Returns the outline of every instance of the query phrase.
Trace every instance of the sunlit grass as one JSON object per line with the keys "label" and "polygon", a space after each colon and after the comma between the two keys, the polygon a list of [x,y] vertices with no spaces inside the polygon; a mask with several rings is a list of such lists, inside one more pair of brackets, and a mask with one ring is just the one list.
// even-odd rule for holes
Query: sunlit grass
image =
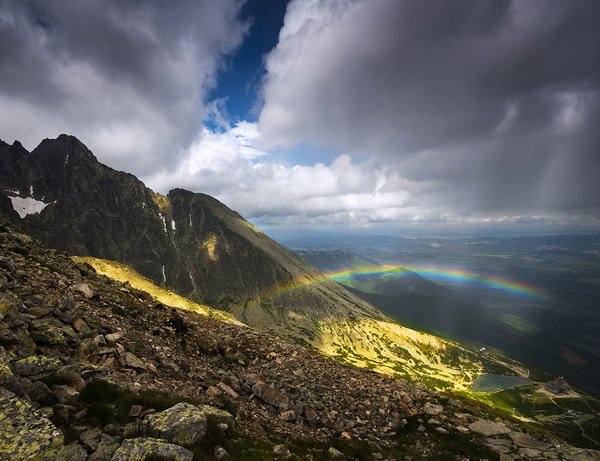
{"label": "sunlit grass", "polygon": [[77,256],[71,258],[78,263],[86,263],[93,267],[98,274],[104,275],[114,280],[121,282],[127,282],[134,288],[148,293],[157,301],[163,304],[173,307],[193,312],[228,323],[243,325],[230,314],[207,306],[196,303],[190,300],[158,286],[147,278],[143,276],[133,269],[126,265],[113,261],[90,257],[81,257]]}

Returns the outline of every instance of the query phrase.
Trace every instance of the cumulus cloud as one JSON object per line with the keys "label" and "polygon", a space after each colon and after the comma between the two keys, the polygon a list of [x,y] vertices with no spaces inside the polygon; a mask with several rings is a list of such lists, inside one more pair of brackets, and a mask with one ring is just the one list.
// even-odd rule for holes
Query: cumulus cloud
{"label": "cumulus cloud", "polygon": [[233,52],[241,42],[248,28],[239,18],[241,2],[235,0],[186,2],[96,0],[72,2],[67,0],[17,1],[2,0],[0,5],[0,138],[10,142],[17,138],[31,150],[45,137],[55,137],[62,132],[76,135],[92,149],[101,160],[115,167],[143,175],[166,165],[186,149],[197,134],[204,115],[204,99],[208,89],[213,86],[224,56]]}
{"label": "cumulus cloud", "polygon": [[356,164],[348,154],[341,154],[329,164],[318,163],[311,166],[285,164],[257,147],[261,137],[256,124],[243,121],[226,130],[211,130],[205,127],[176,168],[164,171],[147,178],[147,183],[158,190],[165,191],[176,185],[193,190],[201,190],[217,197],[232,207],[257,220],[267,223],[285,220],[306,224],[334,224],[367,225],[374,222],[415,218],[415,210],[408,202],[409,196],[425,189],[425,184],[411,184],[387,168],[374,165],[371,161]]}
{"label": "cumulus cloud", "polygon": [[278,45],[267,57],[263,107],[259,119],[263,148],[290,147],[305,141],[317,146],[336,146],[351,155],[371,155],[373,168],[388,168],[409,184],[434,184],[424,194],[409,193],[415,209],[438,213],[440,220],[452,215],[470,221],[496,216],[576,216],[594,219],[600,214],[600,180],[599,132],[596,127],[600,108],[600,3],[585,0],[570,2],[538,0],[514,1],[368,0],[306,0],[290,2]]}

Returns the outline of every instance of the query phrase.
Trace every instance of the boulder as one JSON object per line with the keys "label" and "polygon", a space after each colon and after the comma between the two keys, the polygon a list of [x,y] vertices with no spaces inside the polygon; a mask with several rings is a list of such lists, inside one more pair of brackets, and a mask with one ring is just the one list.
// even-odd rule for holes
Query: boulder
{"label": "boulder", "polygon": [[83,294],[84,297],[89,299],[93,297],[94,295],[93,291],[91,289],[87,283],[80,283],[75,285],[71,288],[76,291],[82,294]]}
{"label": "boulder", "polygon": [[27,402],[20,399],[14,394],[0,387],[0,459],[15,461],[26,461],[34,459],[38,461],[54,460],[63,445],[64,439],[63,435],[46,416],[43,412],[34,408]]}
{"label": "boulder", "polygon": [[12,368],[14,373],[20,376],[33,376],[52,373],[62,366],[61,360],[54,358],[43,356],[29,356],[12,363]]}
{"label": "boulder", "polygon": [[55,397],[58,403],[62,404],[76,406],[79,397],[79,393],[75,389],[70,386],[66,385],[55,385],[52,389]]}
{"label": "boulder", "polygon": [[276,389],[271,387],[267,384],[263,382],[257,382],[252,388],[252,393],[256,396],[261,400],[278,408],[282,410],[287,410],[289,406],[289,397],[280,391]]}
{"label": "boulder", "polygon": [[201,412],[205,414],[209,425],[213,425],[217,426],[220,424],[226,424],[229,428],[233,427],[234,423],[234,417],[230,413],[226,411],[213,406],[207,405],[199,405],[198,408]]}
{"label": "boulder", "polygon": [[80,445],[76,444],[70,444],[72,445],[65,446],[60,449],[55,461],[86,461],[88,458],[88,454],[85,448]]}
{"label": "boulder", "polygon": [[147,371],[147,369],[145,365],[142,361],[141,359],[140,359],[132,353],[130,352],[125,352],[124,356],[124,360],[127,367],[131,368],[137,371]]}
{"label": "boulder", "polygon": [[193,457],[192,452],[180,446],[166,442],[162,440],[151,438],[137,438],[133,439],[128,439],[124,440],[112,456],[111,461],[143,461],[151,455],[153,455],[174,461],[192,461]]}
{"label": "boulder", "polygon": [[32,321],[30,335],[33,340],[36,344],[49,345],[66,345],[70,339],[76,339],[76,332],[68,325],[64,325],[60,320],[53,318],[40,318]]}
{"label": "boulder", "polygon": [[539,450],[543,451],[551,447],[552,443],[543,442],[533,438],[526,433],[518,432],[513,432],[508,436],[512,439],[513,443],[519,447],[532,449]]}
{"label": "boulder", "polygon": [[487,436],[492,436],[496,435],[507,434],[512,431],[502,422],[496,422],[488,420],[480,419],[470,424],[468,427],[471,431]]}
{"label": "boulder", "polygon": [[429,415],[438,415],[442,413],[444,409],[442,405],[435,404],[429,403],[431,402],[426,402],[423,408],[424,412]]}
{"label": "boulder", "polygon": [[199,408],[191,404],[182,402],[166,410],[147,416],[146,421],[148,432],[150,436],[166,440],[181,445],[192,445],[198,443],[205,437],[207,428],[207,417]]}

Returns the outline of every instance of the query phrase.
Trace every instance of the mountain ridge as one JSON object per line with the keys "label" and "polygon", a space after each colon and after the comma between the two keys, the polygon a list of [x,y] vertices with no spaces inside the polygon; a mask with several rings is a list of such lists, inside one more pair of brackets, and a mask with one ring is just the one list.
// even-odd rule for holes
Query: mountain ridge
{"label": "mountain ridge", "polygon": [[[213,197],[176,188],[164,196],[153,191],[131,174],[119,172],[99,163],[89,149],[73,136],[62,135],[55,139],[46,139],[30,153],[17,144],[0,144],[0,196],[4,202],[4,218],[48,245],[78,256],[90,256],[125,263],[159,285],[198,302],[228,310],[243,322],[262,331],[270,332],[288,341],[303,344],[346,363],[371,368],[383,373],[408,379],[425,381],[436,387],[467,389],[479,374],[490,367],[512,374],[521,368],[506,367],[506,362],[484,357],[455,343],[403,327],[375,308],[324,276]],[[39,208],[19,215],[14,208],[16,200],[35,202]]]}

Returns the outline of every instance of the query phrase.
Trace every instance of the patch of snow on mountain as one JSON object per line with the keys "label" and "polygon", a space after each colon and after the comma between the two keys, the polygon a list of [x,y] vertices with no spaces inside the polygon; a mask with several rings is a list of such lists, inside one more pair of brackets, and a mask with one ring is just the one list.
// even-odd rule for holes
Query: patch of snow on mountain
{"label": "patch of snow on mountain", "polygon": [[12,197],[11,195],[10,199],[12,203],[13,209],[17,212],[21,219],[22,219],[31,214],[38,214],[42,212],[50,203],[46,203],[42,201],[37,200],[31,197]]}

